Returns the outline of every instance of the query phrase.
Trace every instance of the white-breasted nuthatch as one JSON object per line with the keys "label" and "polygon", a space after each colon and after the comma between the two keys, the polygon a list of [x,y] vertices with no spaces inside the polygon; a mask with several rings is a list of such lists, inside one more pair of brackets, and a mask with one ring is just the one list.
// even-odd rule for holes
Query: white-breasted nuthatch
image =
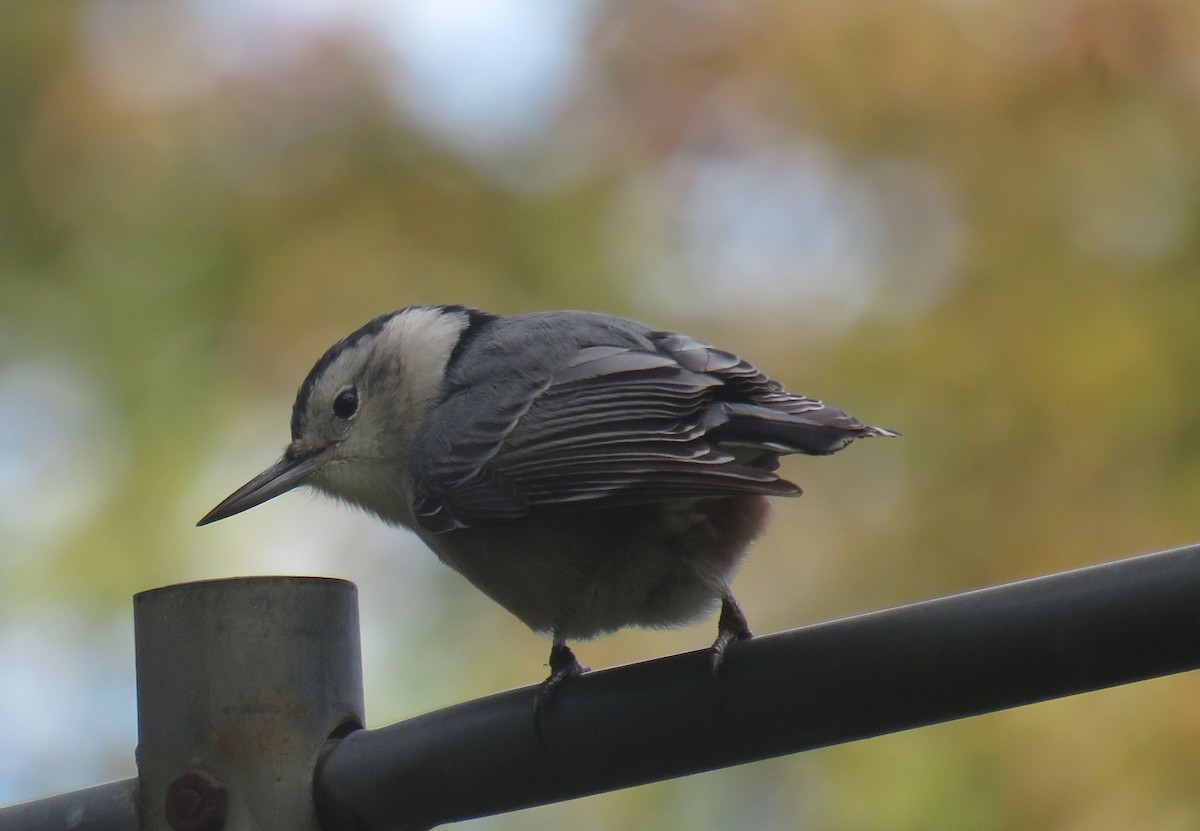
{"label": "white-breasted nuthatch", "polygon": [[895,435],[806,396],[792,394],[739,357],[686,336],[606,314],[561,311],[499,316],[461,306],[412,306],[376,318],[326,351],[301,385],[291,418],[291,440],[280,461],[231,494],[200,521],[201,525],[232,516],[300,485],[310,485],[412,530],[448,565],[534,630],[551,635],[550,677],[543,683],[541,701],[564,679],[584,670],[565,642],[606,634],[626,626],[665,627],[687,623],[722,605],[711,664],[716,670],[730,641],[750,637],[750,629],[731,592],[730,580],[768,520],[767,496],[797,496],[801,489],[774,473],[781,454],[830,455],[859,437]]}

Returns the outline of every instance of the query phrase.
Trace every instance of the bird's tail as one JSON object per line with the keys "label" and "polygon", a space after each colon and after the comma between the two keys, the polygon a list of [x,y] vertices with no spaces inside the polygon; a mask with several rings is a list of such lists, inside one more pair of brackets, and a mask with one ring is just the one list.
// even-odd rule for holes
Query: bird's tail
{"label": "bird's tail", "polygon": [[800,453],[810,455],[826,455],[839,451],[858,438],[873,436],[896,437],[898,432],[868,425],[836,408],[822,405],[801,412],[789,412],[757,404],[722,402],[710,414],[711,424],[706,437],[720,445],[747,446],[773,450],[782,453]]}

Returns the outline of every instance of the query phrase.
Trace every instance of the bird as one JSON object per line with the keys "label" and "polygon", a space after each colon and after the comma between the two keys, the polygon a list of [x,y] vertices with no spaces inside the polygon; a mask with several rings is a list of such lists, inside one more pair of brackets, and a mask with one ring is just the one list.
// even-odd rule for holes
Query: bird
{"label": "bird", "polygon": [[731,590],[731,580],[768,521],[768,497],[798,497],[802,489],[777,474],[781,455],[832,455],[860,437],[897,436],[805,395],[790,393],[742,358],[689,336],[600,312],[543,311],[504,316],[461,305],[413,305],[380,315],[327,349],[300,385],[291,413],[291,439],[279,460],[215,506],[197,525],[223,520],[300,486],[309,486],[413,532],[447,565],[533,630],[550,636],[549,676],[539,685],[535,707],[541,709],[562,682],[587,670],[568,645],[629,627],[664,628],[692,623],[719,608],[718,635],[710,650],[709,667],[716,674],[731,643],[751,638],[751,629]]}

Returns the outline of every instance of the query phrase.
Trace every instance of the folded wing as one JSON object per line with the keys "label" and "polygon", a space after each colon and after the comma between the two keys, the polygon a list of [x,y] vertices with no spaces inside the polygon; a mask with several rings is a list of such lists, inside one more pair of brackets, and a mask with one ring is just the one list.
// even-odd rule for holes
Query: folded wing
{"label": "folded wing", "polygon": [[792,394],[737,357],[682,335],[644,331],[617,338],[607,331],[608,343],[580,345],[565,355],[549,355],[489,384],[478,380],[450,391],[431,416],[411,459],[417,522],[435,532],[516,520],[537,512],[742,494],[799,495],[799,487],[773,473],[779,455],[789,453],[823,454],[835,452],[860,435],[887,434],[814,399]]}

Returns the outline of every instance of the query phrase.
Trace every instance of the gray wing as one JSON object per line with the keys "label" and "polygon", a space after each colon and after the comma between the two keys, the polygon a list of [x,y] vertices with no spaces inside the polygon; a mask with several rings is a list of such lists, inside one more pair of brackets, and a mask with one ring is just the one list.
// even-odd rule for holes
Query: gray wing
{"label": "gray wing", "polygon": [[[431,412],[410,459],[414,489],[414,510],[421,526],[434,532],[515,520],[539,512],[741,494],[799,495],[799,488],[772,472],[780,453],[832,453],[860,435],[882,432],[816,400],[791,394],[738,357],[678,334],[650,331],[631,321],[576,313],[560,322],[550,315],[503,319],[506,326],[457,362],[474,369],[471,375],[449,376],[445,398]],[[488,355],[504,357],[488,370]]]}

